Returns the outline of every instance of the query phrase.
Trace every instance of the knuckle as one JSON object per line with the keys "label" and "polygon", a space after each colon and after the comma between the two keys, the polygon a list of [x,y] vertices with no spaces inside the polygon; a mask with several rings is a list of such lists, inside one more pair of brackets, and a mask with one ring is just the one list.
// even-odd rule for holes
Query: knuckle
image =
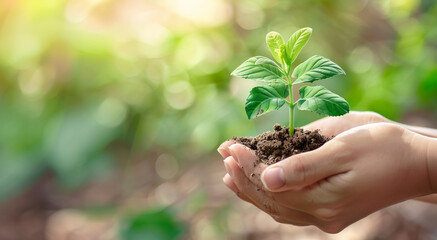
{"label": "knuckle", "polygon": [[239,191],[235,192],[235,193],[237,196],[238,197],[243,200],[246,200],[247,198],[245,194]]}
{"label": "knuckle", "polygon": [[369,123],[384,122],[385,120],[385,118],[381,115],[377,113],[371,111],[367,111],[363,113],[366,114],[369,118]]}
{"label": "knuckle", "polygon": [[319,228],[325,232],[332,234],[335,234],[340,232],[346,228],[346,224],[339,222],[330,222]]}
{"label": "knuckle", "polygon": [[300,157],[295,160],[291,166],[292,167],[292,171],[296,173],[304,173],[305,171],[305,167],[303,163],[304,162],[303,157]]}
{"label": "knuckle", "polygon": [[272,214],[274,215],[270,215],[274,220],[275,221],[279,223],[284,224],[288,222],[282,217],[278,215]]}
{"label": "knuckle", "polygon": [[335,221],[338,217],[339,215],[338,211],[331,208],[319,208],[314,212],[314,216],[322,221],[331,222]]}
{"label": "knuckle", "polygon": [[383,124],[378,126],[378,129],[379,135],[384,136],[389,135],[394,137],[395,136],[399,136],[404,132],[402,127],[392,124],[390,124],[386,123],[388,124]]}
{"label": "knuckle", "polygon": [[349,141],[342,141],[344,140],[338,141],[338,140],[334,138],[325,144],[329,155],[327,158],[331,160],[333,164],[338,164],[340,165],[350,161],[351,157],[354,157],[356,153],[356,148],[358,148],[354,145],[349,143]]}
{"label": "knuckle", "polygon": [[294,160],[290,166],[290,168],[291,174],[288,176],[293,176],[293,180],[297,182],[305,181],[306,170],[305,163],[304,165],[305,160],[304,157],[299,157]]}

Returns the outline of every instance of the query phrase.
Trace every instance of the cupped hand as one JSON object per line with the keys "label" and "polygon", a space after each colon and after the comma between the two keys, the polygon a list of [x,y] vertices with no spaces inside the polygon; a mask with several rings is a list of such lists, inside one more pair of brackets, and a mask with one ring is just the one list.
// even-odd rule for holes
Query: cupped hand
{"label": "cupped hand", "polygon": [[354,222],[384,207],[412,198],[433,193],[429,182],[426,158],[427,146],[425,137],[395,125],[387,123],[376,123],[353,128],[338,135],[318,149],[313,151],[293,156],[271,166],[260,164],[254,166],[255,155],[251,150],[241,145],[228,142],[222,144],[220,152],[225,158],[225,163],[229,176],[224,177],[225,184],[233,190],[241,198],[255,205],[272,216],[278,222],[302,225],[314,225],[326,232],[335,233],[340,231]]}
{"label": "cupped hand", "polygon": [[375,123],[394,123],[376,112],[366,111],[362,112],[356,111],[352,111],[345,115],[337,117],[326,117],[319,120],[313,122],[307,125],[302,127],[307,130],[314,130],[319,129],[322,135],[329,136],[334,136],[339,134],[352,128],[368,124]]}

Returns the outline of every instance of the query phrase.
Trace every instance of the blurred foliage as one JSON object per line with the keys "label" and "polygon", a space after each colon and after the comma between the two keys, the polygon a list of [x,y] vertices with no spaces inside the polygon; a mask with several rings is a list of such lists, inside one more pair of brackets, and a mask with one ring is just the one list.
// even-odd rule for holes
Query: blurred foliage
{"label": "blurred foliage", "polygon": [[[347,76],[320,83],[348,100],[353,110],[372,110],[398,121],[417,113],[426,113],[428,123],[437,122],[437,9],[437,3],[432,0],[359,0],[355,1],[301,0],[290,1],[284,0],[170,0],[154,1],[124,0],[120,1],[102,0],[26,1],[0,0],[0,201],[17,194],[39,179],[47,171],[53,172],[60,185],[67,189],[76,189],[91,181],[103,178],[118,168],[129,164],[131,156],[141,155],[144,161],[156,162],[156,171],[162,181],[177,178],[190,163],[207,158],[222,141],[233,136],[254,135],[269,129],[276,122],[287,123],[287,111],[279,111],[253,121],[247,120],[244,114],[244,100],[253,83],[242,79],[230,78],[229,73],[244,60],[255,55],[270,56],[263,39],[267,32],[274,30],[288,36],[297,29],[307,26],[315,29],[311,42],[303,50],[296,63],[317,53],[333,60],[345,69]],[[315,115],[301,112],[296,124],[302,125],[316,119]]]}
{"label": "blurred foliage", "polygon": [[127,240],[167,240],[182,239],[182,235],[185,230],[182,223],[178,222],[173,214],[167,209],[159,209],[157,210],[148,210],[125,218],[122,222],[120,228],[122,239]]}

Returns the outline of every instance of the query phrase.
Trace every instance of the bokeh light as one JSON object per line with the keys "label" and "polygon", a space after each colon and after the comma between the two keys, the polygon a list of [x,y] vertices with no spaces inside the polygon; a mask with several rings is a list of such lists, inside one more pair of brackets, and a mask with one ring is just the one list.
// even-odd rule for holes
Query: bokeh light
{"label": "bokeh light", "polygon": [[[264,214],[237,199],[220,183],[225,172],[216,149],[221,142],[234,136],[252,136],[271,129],[274,123],[286,123],[287,111],[279,111],[252,121],[247,120],[244,111],[244,102],[249,90],[256,83],[229,76],[230,72],[249,57],[257,55],[271,56],[264,42],[266,32],[276,31],[287,37],[300,27],[313,27],[311,40],[298,57],[296,64],[315,54],[330,58],[344,68],[347,74],[320,83],[347,98],[353,110],[375,111],[393,120],[437,128],[437,2],[430,0],[359,0],[355,1],[295,0],[161,0],[93,0],[27,1],[0,0],[0,202],[0,239],[122,239],[133,235],[150,233],[150,225],[135,224],[150,221],[150,216],[162,218],[163,224],[154,237],[166,231],[190,239],[291,239],[352,239],[377,239],[378,234],[390,239],[416,229],[417,236],[428,236],[430,231],[428,226],[415,218],[411,220],[404,207],[390,209],[354,225],[342,235],[329,236],[314,228],[282,227]],[[302,112],[297,118],[297,125],[304,125],[319,117]],[[413,209],[425,209],[423,218],[431,218],[432,212],[422,205]],[[377,225],[382,220],[392,222],[385,228]]]}

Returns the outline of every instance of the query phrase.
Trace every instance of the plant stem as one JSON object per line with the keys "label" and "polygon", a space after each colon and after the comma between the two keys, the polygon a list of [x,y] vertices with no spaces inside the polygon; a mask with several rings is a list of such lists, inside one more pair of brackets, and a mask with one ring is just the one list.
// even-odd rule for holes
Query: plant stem
{"label": "plant stem", "polygon": [[290,101],[289,108],[290,106],[289,113],[289,134],[291,137],[294,133],[294,108],[295,106],[293,100],[293,91],[292,84],[288,84],[289,90]]}

